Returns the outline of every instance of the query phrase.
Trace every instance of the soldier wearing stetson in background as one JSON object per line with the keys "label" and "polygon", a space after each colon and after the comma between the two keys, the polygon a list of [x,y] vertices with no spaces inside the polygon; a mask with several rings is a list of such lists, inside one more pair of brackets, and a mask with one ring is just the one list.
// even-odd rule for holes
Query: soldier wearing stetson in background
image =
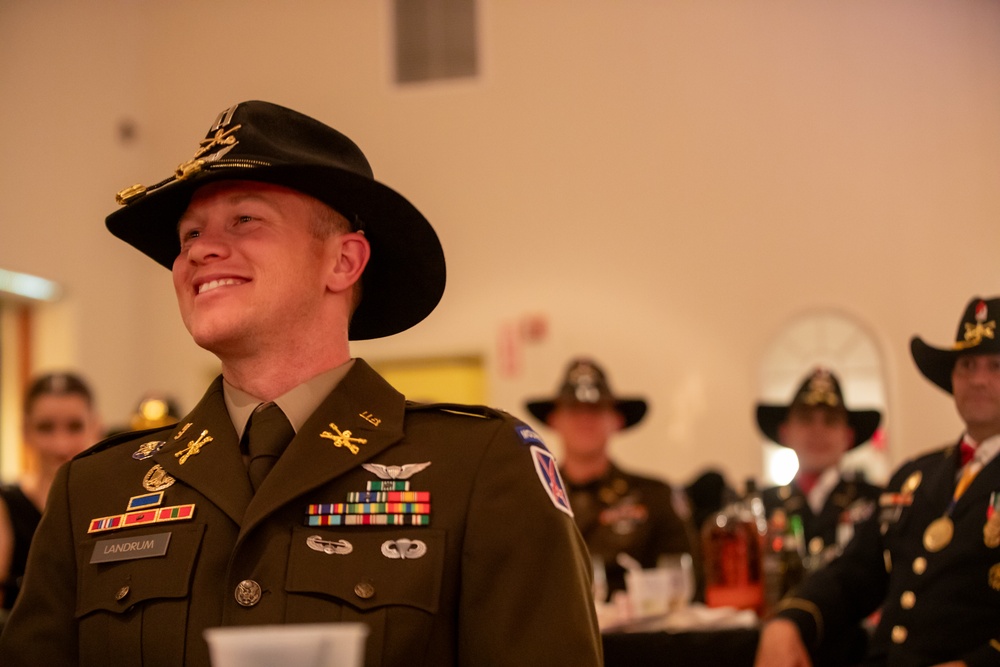
{"label": "soldier wearing stetson in background", "polygon": [[348,137],[295,111],[264,102],[243,102],[221,113],[193,157],[164,182],[121,192],[123,208],[106,219],[110,231],[172,271],[181,316],[196,343],[218,355],[223,371],[196,407],[176,424],[109,439],[61,468],[31,551],[24,588],[0,642],[0,661],[5,667],[48,665],[209,665],[206,627],[349,621],[367,624],[366,665],[598,665],[602,649],[591,596],[591,568],[551,455],[531,429],[504,413],[482,407],[410,404],[360,359],[351,359],[348,341],[389,336],[417,324],[433,310],[444,291],[444,255],[433,228],[409,201],[374,179],[366,158]]}
{"label": "soldier wearing stetson in background", "polygon": [[694,542],[690,526],[674,511],[671,487],[662,481],[626,472],[613,463],[608,450],[613,435],[640,422],[647,412],[646,400],[636,397],[615,397],[603,371],[592,359],[577,359],[570,362],[555,397],[530,400],[526,406],[531,413],[558,433],[563,445],[560,471],[566,483],[575,518],[592,556],[599,558],[604,563],[609,594],[625,588],[624,571],[618,555],[624,553],[646,568],[656,567],[659,556],[673,554],[692,554]]}
{"label": "soldier wearing stetson in background", "polygon": [[839,469],[845,452],[869,441],[880,423],[880,413],[875,410],[851,410],[846,407],[838,378],[829,369],[815,368],[803,381],[789,405],[757,404],[756,415],[758,427],[770,440],[795,451],[800,466],[791,484],[766,489],[762,494],[768,517],[772,518],[779,509],[785,517],[797,516],[801,519],[804,544],[819,563],[821,555],[833,555],[852,538],[854,525],[871,515],[881,492],[880,488],[866,482],[856,473]]}
{"label": "soldier wearing stetson in background", "polygon": [[860,526],[842,555],[825,568],[813,574],[792,597],[781,601],[777,617],[764,627],[757,653],[757,667],[798,667],[810,664],[809,651],[881,606],[881,614],[864,665],[920,666],[939,665],[1000,665],[1000,474],[1000,445],[1000,344],[995,327],[1000,316],[1000,298],[972,299],[962,317],[953,347],[936,349],[914,336],[910,348],[917,367],[931,382],[952,395],[966,430],[957,443],[907,462],[891,477],[874,516]]}

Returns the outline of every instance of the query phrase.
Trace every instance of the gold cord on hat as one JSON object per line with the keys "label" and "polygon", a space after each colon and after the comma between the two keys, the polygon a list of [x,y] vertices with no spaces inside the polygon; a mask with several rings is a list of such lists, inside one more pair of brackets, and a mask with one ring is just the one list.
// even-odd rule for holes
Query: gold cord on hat
{"label": "gold cord on hat", "polygon": [[988,322],[977,322],[974,324],[965,323],[965,328],[964,341],[957,341],[954,346],[954,349],[961,350],[977,346],[982,343],[984,338],[995,339],[995,332],[996,322],[992,320]]}

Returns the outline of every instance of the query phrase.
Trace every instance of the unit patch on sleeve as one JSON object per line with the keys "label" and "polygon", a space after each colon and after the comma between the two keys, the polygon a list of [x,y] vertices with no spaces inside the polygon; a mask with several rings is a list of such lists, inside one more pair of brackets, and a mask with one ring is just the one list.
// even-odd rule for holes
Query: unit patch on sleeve
{"label": "unit patch on sleeve", "polygon": [[537,474],[544,488],[555,506],[562,511],[572,517],[573,513],[564,484],[559,474],[554,456],[548,451],[542,447],[534,445],[530,447]]}

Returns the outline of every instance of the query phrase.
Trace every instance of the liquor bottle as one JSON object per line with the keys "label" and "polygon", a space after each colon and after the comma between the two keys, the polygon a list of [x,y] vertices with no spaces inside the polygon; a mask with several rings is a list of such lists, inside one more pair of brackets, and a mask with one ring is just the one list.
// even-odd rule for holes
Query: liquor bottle
{"label": "liquor bottle", "polygon": [[705,602],[710,607],[732,606],[741,609],[750,609],[759,614],[763,613],[764,592],[763,581],[763,553],[766,528],[763,505],[754,480],[747,479],[745,496],[725,507],[706,522],[701,534],[705,572]]}

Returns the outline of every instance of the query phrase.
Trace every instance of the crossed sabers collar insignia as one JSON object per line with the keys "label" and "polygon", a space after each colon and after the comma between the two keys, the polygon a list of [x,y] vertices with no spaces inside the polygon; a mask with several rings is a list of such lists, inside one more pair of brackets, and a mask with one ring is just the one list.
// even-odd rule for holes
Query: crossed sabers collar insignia
{"label": "crossed sabers collar insignia", "polygon": [[198,454],[203,446],[213,441],[213,437],[208,435],[208,429],[202,431],[200,435],[196,439],[189,442],[186,448],[175,453],[175,457],[179,458],[179,464],[183,465],[190,457]]}
{"label": "crossed sabers collar insignia", "polygon": [[324,431],[319,435],[323,438],[331,440],[336,447],[347,448],[352,454],[356,454],[360,451],[358,445],[367,444],[367,439],[358,437],[352,437],[352,432],[349,430],[342,431],[333,423],[329,424],[331,431]]}

